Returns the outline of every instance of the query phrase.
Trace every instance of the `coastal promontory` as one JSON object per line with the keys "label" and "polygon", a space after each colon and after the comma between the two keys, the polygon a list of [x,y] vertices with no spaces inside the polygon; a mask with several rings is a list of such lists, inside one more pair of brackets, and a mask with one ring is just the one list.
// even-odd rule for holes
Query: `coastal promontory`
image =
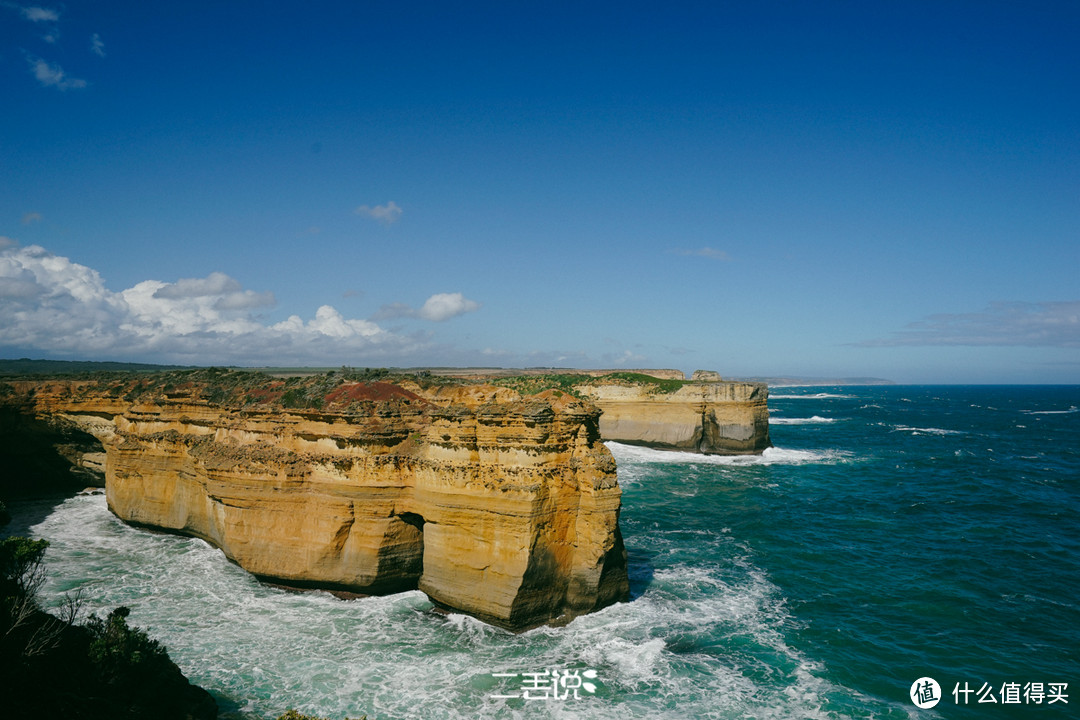
{"label": "coastal promontory", "polygon": [[[628,597],[627,561],[618,522],[622,497],[607,440],[665,449],[728,454],[759,453],[769,445],[766,387],[759,383],[725,382],[715,373],[698,373],[688,381],[679,371],[493,374],[468,378],[440,376],[431,372],[341,371],[287,375],[213,368],[140,374],[126,373],[11,380],[0,387],[4,437],[27,474],[37,476],[67,466],[79,479],[103,475],[109,509],[129,524],[204,538],[254,575],[285,586],[325,588],[357,594],[383,594],[415,589],[425,592],[436,606],[518,630],[596,610]],[[50,442],[58,450],[55,461],[44,462]]]}
{"label": "coastal promontory", "polygon": [[557,388],[530,395],[488,384],[389,378],[345,371],[310,377],[277,378],[257,373],[211,369],[113,378],[20,380],[9,383],[6,398],[41,420],[75,427],[97,439],[103,449],[106,493],[110,510],[128,523],[204,538],[255,575],[281,584],[376,594],[419,588],[439,607],[517,630],[589,612],[628,597],[626,558],[618,523],[621,496],[612,456],[600,440],[598,407]]}

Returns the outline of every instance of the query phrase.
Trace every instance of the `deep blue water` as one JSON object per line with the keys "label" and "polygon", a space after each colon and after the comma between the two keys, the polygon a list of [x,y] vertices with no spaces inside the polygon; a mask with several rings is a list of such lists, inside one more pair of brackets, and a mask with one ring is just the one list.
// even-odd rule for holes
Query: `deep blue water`
{"label": "deep blue water", "polygon": [[[261,585],[202,541],[135,531],[112,518],[100,497],[70,499],[33,527],[9,527],[50,539],[48,602],[79,588],[89,611],[103,612],[122,603],[134,609],[130,620],[163,641],[190,678],[217,694],[225,718],[274,718],[289,706],[337,718],[367,713],[372,718],[1058,718],[1078,716],[1080,682],[1080,387],[877,387],[773,388],[770,399],[774,448],[760,457],[720,458],[611,445],[624,491],[621,522],[631,562],[632,599],[569,624],[513,635],[462,616],[436,615],[421,592],[346,602],[322,593],[294,594]],[[546,701],[497,696],[522,694],[527,673],[595,671],[596,692]],[[918,710],[909,698],[909,687],[922,676],[936,679],[944,697],[934,710]]]}

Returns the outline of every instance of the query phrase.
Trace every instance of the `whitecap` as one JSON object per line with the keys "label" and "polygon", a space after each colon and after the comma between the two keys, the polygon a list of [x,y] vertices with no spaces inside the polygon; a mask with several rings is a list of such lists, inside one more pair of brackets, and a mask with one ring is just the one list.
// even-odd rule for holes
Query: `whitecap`
{"label": "whitecap", "polygon": [[800,418],[770,417],[769,424],[784,425],[822,424],[837,422],[835,418],[828,418],[816,415],[808,418]]}
{"label": "whitecap", "polygon": [[1073,406],[1066,410],[1037,410],[1023,411],[1025,414],[1034,415],[1070,414],[1080,412],[1080,408]]}
{"label": "whitecap", "polygon": [[937,428],[922,428],[909,426],[893,425],[893,432],[909,432],[914,435],[930,434],[933,435],[962,435],[967,433],[961,431]]}
{"label": "whitecap", "polygon": [[605,443],[611,451],[619,465],[620,483],[626,473],[633,480],[639,479],[642,473],[633,465],[648,463],[682,464],[691,463],[732,466],[800,465],[814,463],[832,464],[851,460],[851,454],[834,450],[813,451],[772,447],[765,449],[760,455],[705,455],[695,452],[663,450],[623,444],[610,441]]}
{"label": "whitecap", "polygon": [[[826,670],[786,641],[791,620],[782,591],[752,564],[749,547],[730,564],[698,563],[656,567],[650,583],[637,598],[576,619],[563,628],[543,627],[517,636],[460,614],[434,615],[430,601],[418,591],[346,602],[322,593],[293,593],[262,585],[204,541],[149,533],[126,526],[110,514],[101,496],[68,500],[34,530],[51,542],[47,562],[51,575],[41,593],[54,603],[73,583],[85,587],[86,610],[103,615],[120,603],[132,608],[131,621],[162,641],[191,680],[236,703],[223,711],[223,720],[243,717],[278,717],[288,706],[317,716],[439,717],[447,720],[517,718],[703,717],[822,718],[825,698],[854,692],[825,680]],[[595,669],[601,691],[575,701],[515,705],[495,695],[514,690],[513,681],[493,674],[537,672],[554,668]],[[828,462],[820,453],[773,448],[750,459],[759,462]],[[780,661],[768,680],[756,679],[745,668],[764,659]],[[684,453],[698,463],[732,460]],[[646,450],[646,457],[667,459],[680,454]],[[711,642],[733,637],[720,654]],[[645,449],[617,446],[616,456]]]}
{"label": "whitecap", "polygon": [[847,399],[857,397],[853,395],[829,393],[817,393],[813,394],[786,394],[782,395],[776,394],[770,394],[769,399]]}

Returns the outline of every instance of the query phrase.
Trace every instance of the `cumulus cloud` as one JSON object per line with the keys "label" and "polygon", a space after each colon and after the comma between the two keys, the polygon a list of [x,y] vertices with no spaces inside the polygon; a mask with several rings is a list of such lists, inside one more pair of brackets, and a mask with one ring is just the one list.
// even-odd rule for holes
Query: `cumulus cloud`
{"label": "cumulus cloud", "polygon": [[356,208],[354,212],[357,214],[369,217],[387,225],[394,223],[403,215],[403,209],[397,205],[394,201],[389,201],[387,204],[374,206],[362,205]]}
{"label": "cumulus cloud", "polygon": [[100,57],[105,57],[105,47],[104,43],[101,39],[99,34],[94,33],[91,38],[91,44],[90,48],[92,52]]}
{"label": "cumulus cloud", "polygon": [[936,314],[912,323],[888,337],[857,343],[858,346],[872,347],[919,346],[985,346],[1080,347],[1080,301],[1056,302],[1001,302],[992,304],[982,312],[951,314]]}
{"label": "cumulus cloud", "polygon": [[428,298],[423,305],[418,309],[403,303],[396,303],[385,305],[373,316],[373,320],[381,320],[403,318],[419,318],[435,322],[443,322],[457,316],[478,310],[481,304],[464,297],[463,293],[437,293]]}
{"label": "cumulus cloud", "polygon": [[270,325],[252,311],[274,304],[273,293],[245,290],[237,280],[223,273],[168,282],[148,279],[118,293],[109,290],[98,272],[36,246],[22,247],[11,241],[0,245],[0,347],[74,355],[140,358],[179,363],[294,364],[326,365],[413,355],[427,347],[425,338],[396,335],[368,320],[347,318],[329,304],[319,307],[311,320],[295,315]]}
{"label": "cumulus cloud", "polygon": [[418,312],[421,318],[437,322],[441,322],[466,313],[479,310],[480,304],[474,301],[466,299],[462,293],[440,293],[430,296]]}
{"label": "cumulus cloud", "polygon": [[67,76],[59,65],[51,64],[40,58],[29,58],[31,70],[35,77],[44,87],[55,87],[60,90],[77,89],[86,87],[87,81]]}
{"label": "cumulus cloud", "polygon": [[154,297],[168,299],[193,298],[237,292],[241,289],[241,283],[223,273],[215,272],[204,278],[196,278],[180,279],[176,283],[164,285],[155,291]]}

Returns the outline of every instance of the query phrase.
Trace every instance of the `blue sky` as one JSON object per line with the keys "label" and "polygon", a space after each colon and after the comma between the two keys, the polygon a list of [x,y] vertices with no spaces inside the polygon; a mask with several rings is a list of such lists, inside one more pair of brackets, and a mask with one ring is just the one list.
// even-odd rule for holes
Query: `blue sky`
{"label": "blue sky", "polygon": [[472,365],[715,369],[726,375],[880,376],[902,382],[1080,382],[1080,5],[1072,2],[705,2],[699,3],[69,2],[0,4],[0,356],[212,364],[354,366]]}

